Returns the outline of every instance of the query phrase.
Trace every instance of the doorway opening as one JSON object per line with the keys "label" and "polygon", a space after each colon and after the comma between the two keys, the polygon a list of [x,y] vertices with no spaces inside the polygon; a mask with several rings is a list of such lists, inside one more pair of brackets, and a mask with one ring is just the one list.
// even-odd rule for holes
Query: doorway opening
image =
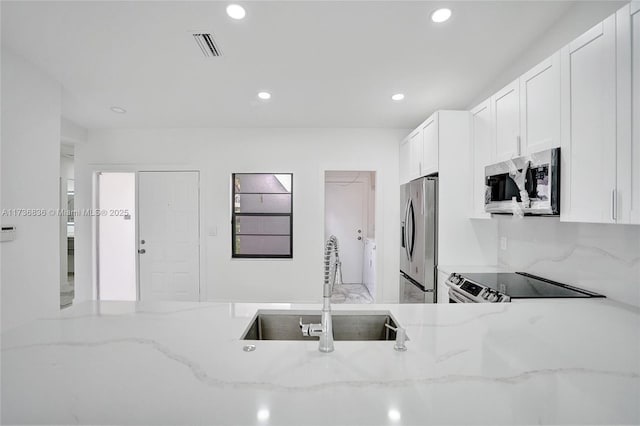
{"label": "doorway opening", "polygon": [[100,172],[98,176],[98,185],[97,208],[100,213],[97,217],[98,293],[98,300],[118,300],[133,301],[137,300],[136,243],[136,174],[129,172]]}
{"label": "doorway opening", "polygon": [[60,182],[60,216],[60,309],[71,306],[75,293],[75,258],[74,254],[75,250],[75,237],[74,200],[75,196],[74,173],[74,145],[61,144]]}
{"label": "doorway opening", "polygon": [[376,295],[376,274],[375,205],[376,171],[326,171],[324,176],[325,190],[325,224],[324,231],[325,241],[332,235],[338,238],[341,283],[334,285],[331,299],[332,303],[374,303]]}

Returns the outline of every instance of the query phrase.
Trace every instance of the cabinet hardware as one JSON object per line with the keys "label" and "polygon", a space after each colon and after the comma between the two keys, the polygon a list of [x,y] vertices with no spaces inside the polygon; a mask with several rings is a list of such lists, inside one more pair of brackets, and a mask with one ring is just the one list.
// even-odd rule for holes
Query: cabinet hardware
{"label": "cabinet hardware", "polygon": [[517,136],[517,150],[518,156],[520,156],[522,155],[521,150],[521,137],[519,136]]}
{"label": "cabinet hardware", "polygon": [[612,220],[617,220],[617,199],[616,195],[617,195],[616,189],[613,189],[612,192]]}

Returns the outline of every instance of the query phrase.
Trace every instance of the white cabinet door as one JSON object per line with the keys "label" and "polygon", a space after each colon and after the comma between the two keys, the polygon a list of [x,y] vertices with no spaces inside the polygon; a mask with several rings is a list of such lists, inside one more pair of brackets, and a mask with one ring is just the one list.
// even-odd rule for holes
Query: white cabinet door
{"label": "white cabinet door", "polygon": [[494,158],[495,162],[507,160],[520,155],[520,117],[519,80],[516,80],[497,93],[492,98],[493,121],[495,132],[495,149]]}
{"label": "white cabinet door", "polygon": [[528,154],[554,147],[560,147],[560,51],[536,66],[520,77],[520,117],[521,131],[520,138],[522,155]]}
{"label": "white cabinet door", "polygon": [[633,1],[618,11],[616,15],[617,29],[617,144],[616,148],[617,156],[617,191],[615,216],[617,223],[632,224],[640,224],[640,1]]}
{"label": "white cabinet door", "polygon": [[409,136],[410,152],[410,180],[412,180],[422,176],[422,162],[423,152],[422,133],[418,130]]}
{"label": "white cabinet door", "polygon": [[439,141],[438,124],[438,113],[435,113],[421,125],[421,129],[423,142],[423,155],[422,160],[421,175],[426,175],[438,172],[438,166],[439,150],[438,145]]}
{"label": "white cabinet door", "polygon": [[563,48],[561,55],[562,88],[561,103],[562,122],[561,205],[561,219],[568,221],[606,223],[613,223],[616,186],[616,57],[615,16],[611,16]]}
{"label": "white cabinet door", "polygon": [[410,148],[409,139],[407,138],[400,143],[399,152],[399,168],[400,184],[404,184],[410,180]]}
{"label": "white cabinet door", "polygon": [[470,151],[471,155],[472,195],[472,202],[471,217],[480,218],[490,218],[490,214],[485,213],[484,209],[485,199],[485,175],[484,168],[491,163],[492,141],[492,127],[491,100],[488,99],[471,110],[471,144]]}

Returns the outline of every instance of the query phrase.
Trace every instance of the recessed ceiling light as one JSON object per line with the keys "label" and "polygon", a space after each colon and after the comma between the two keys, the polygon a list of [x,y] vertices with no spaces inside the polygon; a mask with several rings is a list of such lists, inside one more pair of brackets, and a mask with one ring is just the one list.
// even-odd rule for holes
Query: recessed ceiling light
{"label": "recessed ceiling light", "polygon": [[396,409],[390,409],[388,412],[388,417],[392,422],[396,422],[400,420],[401,418],[401,413]]}
{"label": "recessed ceiling light", "polygon": [[401,93],[397,93],[399,94],[395,94],[392,96],[392,100],[396,101],[400,101],[404,99],[405,97],[405,95]]}
{"label": "recessed ceiling light", "polygon": [[270,413],[268,409],[259,409],[257,413],[257,420],[261,422],[265,422],[269,419],[270,415]]}
{"label": "recessed ceiling light", "polygon": [[123,114],[127,112],[124,108],[119,107],[115,106],[113,106],[109,109],[114,112],[119,114]]}
{"label": "recessed ceiling light", "polygon": [[437,23],[441,23],[446,21],[451,18],[452,12],[450,9],[445,8],[441,8],[433,12],[431,16],[432,21]]}
{"label": "recessed ceiling light", "polygon": [[226,11],[229,17],[230,17],[237,20],[243,19],[246,15],[246,13],[245,9],[241,6],[237,4],[231,4],[227,6]]}
{"label": "recessed ceiling light", "polygon": [[258,93],[258,97],[263,100],[268,100],[271,98],[271,94],[268,92],[263,91]]}

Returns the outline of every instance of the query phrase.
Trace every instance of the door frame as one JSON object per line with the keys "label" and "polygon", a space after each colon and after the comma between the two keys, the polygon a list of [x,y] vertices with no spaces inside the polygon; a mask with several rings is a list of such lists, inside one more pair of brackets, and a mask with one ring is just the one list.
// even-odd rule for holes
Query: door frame
{"label": "door frame", "polygon": [[[374,180],[374,195],[373,206],[374,212],[373,221],[377,251],[375,266],[376,273],[375,277],[376,283],[375,294],[370,295],[374,298],[374,303],[380,303],[383,296],[383,288],[381,278],[383,275],[383,267],[381,261],[383,250],[382,238],[383,234],[382,212],[380,188],[380,181],[381,171],[375,168],[349,167],[324,167],[320,166],[320,191],[321,197],[320,232],[320,236],[322,243],[322,250],[324,249],[325,219],[325,215],[326,207],[325,203],[326,189],[326,176],[327,172],[360,172],[373,174]],[[367,213],[367,227],[371,224]],[[367,201],[367,210],[371,204]]]}
{"label": "door frame", "polygon": [[[135,234],[137,251],[140,239],[139,232],[139,172],[194,172],[198,174],[198,269],[197,273],[198,281],[198,301],[206,300],[206,286],[202,287],[203,267],[204,263],[202,246],[203,236],[203,228],[202,224],[203,212],[201,176],[202,171],[196,167],[190,167],[166,165],[128,164],[97,164],[91,166],[89,171],[92,178],[91,209],[98,209],[99,187],[98,174],[103,173],[135,173],[135,205],[136,211]],[[91,254],[92,300],[99,300],[100,289],[99,284],[99,219],[96,215],[91,217]],[[140,301],[140,271],[138,258],[136,258],[135,265],[136,287],[136,299]]]}

